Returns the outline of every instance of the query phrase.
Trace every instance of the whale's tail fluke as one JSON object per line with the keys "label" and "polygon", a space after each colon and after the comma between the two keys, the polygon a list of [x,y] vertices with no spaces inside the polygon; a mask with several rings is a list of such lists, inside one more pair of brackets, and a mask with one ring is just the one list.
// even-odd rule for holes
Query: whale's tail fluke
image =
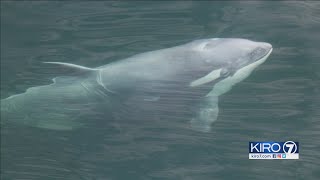
{"label": "whale's tail fluke", "polygon": [[94,108],[101,106],[101,102],[107,102],[108,96],[102,87],[99,86],[96,82],[89,79],[84,80],[77,77],[69,76],[71,77],[59,77],[54,79],[54,83],[49,85],[33,87],[28,89],[26,92],[8,97],[8,98],[1,100],[1,124],[14,122],[20,124],[47,129],[60,130],[73,130],[83,126],[83,124],[80,117],[89,116],[94,112]]}

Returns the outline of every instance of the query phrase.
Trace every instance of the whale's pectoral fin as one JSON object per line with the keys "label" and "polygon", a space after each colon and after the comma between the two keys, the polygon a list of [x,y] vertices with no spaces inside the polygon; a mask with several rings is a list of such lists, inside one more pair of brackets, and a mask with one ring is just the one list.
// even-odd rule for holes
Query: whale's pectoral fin
{"label": "whale's pectoral fin", "polygon": [[219,78],[220,77],[221,69],[216,69],[218,70],[215,70],[211,72],[205,76],[195,80],[190,83],[190,86],[193,87],[199,86],[205,84],[206,84],[215,80]]}
{"label": "whale's pectoral fin", "polygon": [[199,108],[197,112],[195,117],[191,119],[191,127],[195,130],[205,132],[209,132],[211,128],[211,124],[217,119],[219,110],[218,105],[218,97],[216,96],[206,96],[201,102],[199,105]]}

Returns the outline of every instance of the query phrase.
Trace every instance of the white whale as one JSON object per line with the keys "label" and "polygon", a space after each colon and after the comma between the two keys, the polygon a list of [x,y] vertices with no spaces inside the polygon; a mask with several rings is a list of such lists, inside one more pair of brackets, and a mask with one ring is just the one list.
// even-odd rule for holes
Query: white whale
{"label": "white whale", "polygon": [[[182,113],[186,110],[193,129],[205,132],[210,131],[211,125],[217,119],[219,110],[218,105],[218,97],[227,92],[236,84],[248,77],[253,70],[265,61],[272,51],[272,46],[268,43],[236,38],[214,38],[198,40],[179,46],[143,53],[96,68],[90,68],[62,62],[46,62],[67,67],[76,71],[76,75],[56,77],[53,84],[30,88],[24,93],[11,96],[1,101],[1,117],[3,122],[16,122],[31,126],[57,130],[70,130],[80,127],[84,123],[79,121],[83,115],[88,116],[90,111],[107,113],[109,119],[115,116],[120,117],[118,109],[128,109],[138,107],[158,107],[151,110],[163,113]],[[131,118],[132,114],[125,114],[121,117]],[[133,116],[140,116],[138,112]],[[99,117],[99,113],[94,115]]]}

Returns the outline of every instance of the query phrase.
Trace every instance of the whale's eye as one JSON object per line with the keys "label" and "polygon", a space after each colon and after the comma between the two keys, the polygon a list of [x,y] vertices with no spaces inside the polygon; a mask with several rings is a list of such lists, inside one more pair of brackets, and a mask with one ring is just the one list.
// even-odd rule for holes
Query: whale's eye
{"label": "whale's eye", "polygon": [[230,71],[228,69],[224,68],[220,71],[220,77],[226,77],[230,75]]}

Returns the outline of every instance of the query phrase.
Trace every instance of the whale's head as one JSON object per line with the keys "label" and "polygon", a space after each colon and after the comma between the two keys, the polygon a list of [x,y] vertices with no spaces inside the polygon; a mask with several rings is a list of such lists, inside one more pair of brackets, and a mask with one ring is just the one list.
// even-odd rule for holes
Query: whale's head
{"label": "whale's head", "polygon": [[271,53],[272,51],[272,45],[268,43],[264,42],[257,42],[245,39],[233,38],[215,38],[211,39],[196,40],[189,44],[195,53],[199,57],[198,60],[205,64],[209,67],[209,71],[204,73],[204,76],[191,82],[189,86],[197,86],[211,82],[214,82],[214,87],[210,94],[215,95],[220,95],[228,91],[235,84],[241,81],[250,75],[253,70],[264,62]]}

